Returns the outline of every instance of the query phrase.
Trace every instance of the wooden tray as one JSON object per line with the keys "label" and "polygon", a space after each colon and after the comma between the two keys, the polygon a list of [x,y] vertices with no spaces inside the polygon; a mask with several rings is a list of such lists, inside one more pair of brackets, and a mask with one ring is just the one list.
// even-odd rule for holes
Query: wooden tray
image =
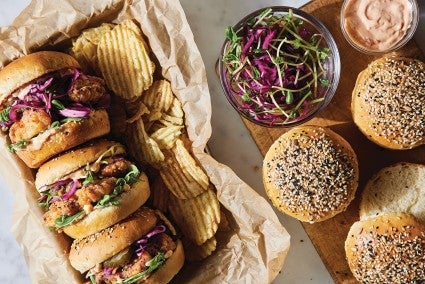
{"label": "wooden tray", "polygon": [[[366,67],[375,57],[362,54],[351,47],[345,39],[340,28],[340,11],[342,4],[342,0],[315,0],[302,7],[303,10],[312,14],[322,21],[332,34],[340,51],[342,69],[340,82],[335,95],[328,107],[315,118],[306,124],[327,126],[344,137],[352,146],[358,155],[360,170],[360,182],[358,191],[355,199],[346,211],[329,220],[316,224],[303,223],[304,228],[336,283],[357,283],[349,269],[345,258],[344,243],[350,227],[358,218],[359,197],[366,181],[379,169],[399,161],[403,161],[425,163],[425,148],[421,147],[406,151],[392,151],[381,148],[369,141],[358,129],[352,119],[350,107],[351,95],[358,73]],[[264,156],[274,140],[286,131],[285,129],[276,129],[261,127],[243,119],[246,126],[251,134],[262,154]],[[423,59],[423,53],[414,41],[410,41],[403,49],[394,54]]]}

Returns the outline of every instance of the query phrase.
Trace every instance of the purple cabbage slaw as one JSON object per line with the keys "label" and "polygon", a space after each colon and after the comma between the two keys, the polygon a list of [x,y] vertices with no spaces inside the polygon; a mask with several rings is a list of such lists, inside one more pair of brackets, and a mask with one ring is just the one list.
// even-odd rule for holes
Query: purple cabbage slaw
{"label": "purple cabbage slaw", "polygon": [[166,227],[163,225],[159,225],[154,228],[147,234],[142,238],[136,242],[137,246],[136,252],[137,256],[140,256],[145,250],[147,243],[148,245],[149,239],[158,234],[162,233],[166,231]]}
{"label": "purple cabbage slaw", "polygon": [[228,43],[223,56],[223,63],[226,69],[226,79],[231,90],[238,99],[240,106],[247,115],[256,121],[271,125],[288,123],[302,120],[324,100],[324,93],[319,86],[328,87],[330,83],[325,77],[326,70],[324,64],[325,60],[330,57],[329,49],[322,46],[322,35],[308,30],[302,19],[294,16],[291,9],[286,15],[275,14],[270,8],[265,10],[259,15],[246,21],[241,29],[236,32],[230,26],[226,31]]}
{"label": "purple cabbage slaw", "polygon": [[[62,200],[67,200],[73,196],[77,190],[79,185],[78,179],[73,179],[69,178],[67,179],[61,180],[49,185],[43,186],[40,191],[44,194],[38,199],[38,204],[48,207],[53,203]],[[70,187],[62,196],[56,194],[62,187]]]}
{"label": "purple cabbage slaw", "polygon": [[[79,77],[86,79],[90,79],[90,77],[85,75],[77,68],[65,68],[56,73],[60,76],[58,77],[50,74],[40,78],[34,83],[30,85],[28,92],[22,99],[16,99],[10,107],[6,109],[7,114],[3,114],[0,124],[0,127],[5,128],[9,127],[15,122],[19,121],[23,109],[40,109],[44,110],[52,117],[57,116],[54,118],[84,118],[90,115],[91,108],[80,103],[74,102],[70,102],[67,96],[74,90],[75,82]],[[108,108],[110,103],[110,97],[109,93],[105,93],[95,107],[98,108]],[[53,100],[61,101],[59,102],[63,105],[59,108],[52,103]],[[61,86],[59,81],[65,81],[69,80],[68,86]],[[66,87],[61,90],[60,87]]]}

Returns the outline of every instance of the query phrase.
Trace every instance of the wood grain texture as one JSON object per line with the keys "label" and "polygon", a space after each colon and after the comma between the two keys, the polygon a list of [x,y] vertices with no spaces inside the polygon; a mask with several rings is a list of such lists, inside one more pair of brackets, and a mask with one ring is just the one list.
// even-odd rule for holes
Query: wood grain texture
{"label": "wood grain texture", "polygon": [[[378,57],[362,54],[351,47],[345,39],[340,28],[340,11],[342,4],[342,0],[314,0],[301,8],[315,16],[329,29],[335,40],[339,49],[341,60],[341,76],[338,88],[334,97],[328,107],[315,118],[305,124],[327,126],[345,138],[351,144],[359,159],[360,175],[359,187],[355,199],[346,211],[327,221],[315,224],[303,223],[304,228],[336,283],[357,283],[350,271],[345,258],[344,243],[349,229],[354,222],[358,220],[359,200],[362,188],[371,175],[381,168],[396,162],[403,161],[425,163],[425,146],[411,150],[403,151],[394,151],[383,149],[369,141],[358,129],[352,119],[350,106],[352,93],[358,73],[364,69],[372,61]],[[287,130],[281,128],[269,128],[258,126],[244,119],[242,119],[250,132],[263,156],[274,141]],[[424,55],[413,39],[403,48],[394,54],[423,59]]]}

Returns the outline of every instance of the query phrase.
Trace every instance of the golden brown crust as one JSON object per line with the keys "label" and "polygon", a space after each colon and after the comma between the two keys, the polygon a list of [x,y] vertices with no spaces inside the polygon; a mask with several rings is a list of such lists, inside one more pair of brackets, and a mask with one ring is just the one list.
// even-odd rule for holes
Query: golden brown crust
{"label": "golden brown crust", "polygon": [[80,66],[76,59],[69,55],[64,53],[52,51],[42,51],[34,53],[22,57],[12,62],[0,71],[0,103],[1,105],[11,93],[20,87],[48,73],[69,67],[73,67],[80,68]]}
{"label": "golden brown crust", "polygon": [[337,134],[329,129],[315,126],[301,126],[288,131],[275,141],[266,154],[263,164],[263,183],[267,194],[275,207],[282,212],[305,222],[318,222],[328,219],[345,210],[354,197],[358,184],[359,172],[357,158],[353,150],[347,141]]}
{"label": "golden brown crust", "polygon": [[143,173],[141,173],[138,181],[131,185],[131,189],[124,192],[115,199],[119,202],[119,206],[111,206],[98,208],[91,212],[79,221],[63,228],[64,233],[74,239],[80,239],[100,231],[124,219],[130,215],[146,202],[150,195],[150,190],[147,176]]}
{"label": "golden brown crust", "polygon": [[353,120],[363,134],[373,142],[385,148],[398,150],[409,149],[416,147],[425,143],[425,128],[422,123],[425,118],[423,110],[425,106],[423,88],[422,92],[416,87],[425,84],[425,63],[415,59],[399,57],[384,57],[372,62],[366,69],[359,73],[352,95],[351,109],[353,116]]}
{"label": "golden brown crust", "polygon": [[72,266],[76,269],[83,273],[97,264],[102,262],[110,258],[114,255],[126,248],[152,230],[155,226],[158,220],[158,218],[153,209],[145,208],[141,208],[128,218],[118,224],[82,239],[74,240],[71,247],[69,258]]}
{"label": "golden brown crust", "polygon": [[69,149],[77,146],[95,138],[108,134],[110,130],[110,125],[108,115],[105,109],[98,110],[92,110],[88,118],[85,118],[78,122],[72,121],[64,124],[50,135],[44,140],[40,147],[35,146],[38,142],[34,143],[42,134],[37,137],[32,138],[29,143],[25,148],[19,149],[16,153],[25,163],[29,168],[37,168],[50,158]]}
{"label": "golden brown crust", "polygon": [[378,217],[354,223],[349,232],[345,244],[345,250],[348,263],[350,268],[357,280],[363,283],[415,283],[425,280],[425,226],[415,219],[412,215],[403,213],[386,213]]}
{"label": "golden brown crust", "polygon": [[114,150],[105,154],[105,157],[109,157],[113,155],[122,154],[126,153],[124,146],[117,142],[105,140],[99,140],[94,142],[91,142],[83,147],[69,151],[44,163],[38,170],[35,181],[36,188],[39,189],[46,185],[49,185],[59,180],[63,177],[89,164],[94,162],[105,152],[112,147]]}

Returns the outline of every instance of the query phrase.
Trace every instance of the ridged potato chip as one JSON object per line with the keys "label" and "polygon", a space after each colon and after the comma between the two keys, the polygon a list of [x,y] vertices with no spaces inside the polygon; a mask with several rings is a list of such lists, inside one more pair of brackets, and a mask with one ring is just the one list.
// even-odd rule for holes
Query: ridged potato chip
{"label": "ridged potato chip", "polygon": [[142,99],[143,103],[152,111],[157,111],[161,113],[165,113],[169,111],[169,110],[172,105],[174,98],[174,96],[172,92],[170,83],[166,80],[160,80],[154,82],[150,88],[144,92]]}
{"label": "ridged potato chip", "polygon": [[160,170],[160,174],[163,180],[167,187],[177,198],[184,199],[192,198],[197,196],[206,190],[200,186],[196,181],[192,179],[188,179],[187,175],[183,174],[183,170],[175,158],[169,158],[173,156],[166,155],[167,157],[161,166]]}
{"label": "ridged potato chip", "polygon": [[178,139],[175,143],[175,147],[173,149],[176,158],[178,162],[183,170],[183,172],[188,178],[192,178],[205,189],[209,187],[209,178],[205,173],[202,168],[199,167],[197,162],[192,156],[185,146],[182,140]]}
{"label": "ridged potato chip", "polygon": [[152,185],[151,191],[152,201],[153,206],[158,209],[165,213],[169,212],[168,211],[169,199],[169,195],[170,193],[162,179],[159,175],[155,180]]}
{"label": "ridged potato chip", "polygon": [[145,130],[143,121],[140,119],[128,126],[127,138],[129,142],[127,144],[129,148],[131,155],[138,161],[144,164],[149,164],[154,167],[158,168],[160,164],[164,161],[165,157],[155,140],[149,137]]}
{"label": "ridged potato chip", "polygon": [[214,236],[202,244],[198,245],[189,240],[183,236],[182,241],[185,253],[185,259],[189,261],[199,261],[206,258],[210,255],[216,250],[217,244],[216,238]]}
{"label": "ridged potato chip", "polygon": [[149,56],[149,51],[143,37],[139,34],[133,31],[133,27],[128,28],[128,24],[121,25],[117,25],[110,31],[105,33],[100,40],[97,50],[98,63],[102,74],[108,87],[121,97],[128,100],[133,100],[142,95],[143,91],[148,89],[152,85],[155,66]]}
{"label": "ridged potato chip", "polygon": [[79,61],[83,68],[87,70],[96,71],[98,70],[97,59],[97,47],[101,38],[103,34],[112,30],[115,25],[107,23],[104,23],[98,27],[87,29],[83,31],[79,37],[73,40],[73,44],[71,50],[72,55]]}
{"label": "ridged potato chip", "polygon": [[201,194],[194,198],[186,199],[180,199],[171,194],[169,208],[172,218],[185,235],[187,237],[197,245],[201,245],[214,236],[220,222],[220,206],[217,197],[212,189],[208,189]]}
{"label": "ridged potato chip", "polygon": [[170,126],[166,127],[162,127],[157,130],[151,134],[151,138],[155,140],[161,149],[166,149],[168,150],[174,147],[176,141],[180,136],[182,133],[181,129],[182,131],[183,126]]}

